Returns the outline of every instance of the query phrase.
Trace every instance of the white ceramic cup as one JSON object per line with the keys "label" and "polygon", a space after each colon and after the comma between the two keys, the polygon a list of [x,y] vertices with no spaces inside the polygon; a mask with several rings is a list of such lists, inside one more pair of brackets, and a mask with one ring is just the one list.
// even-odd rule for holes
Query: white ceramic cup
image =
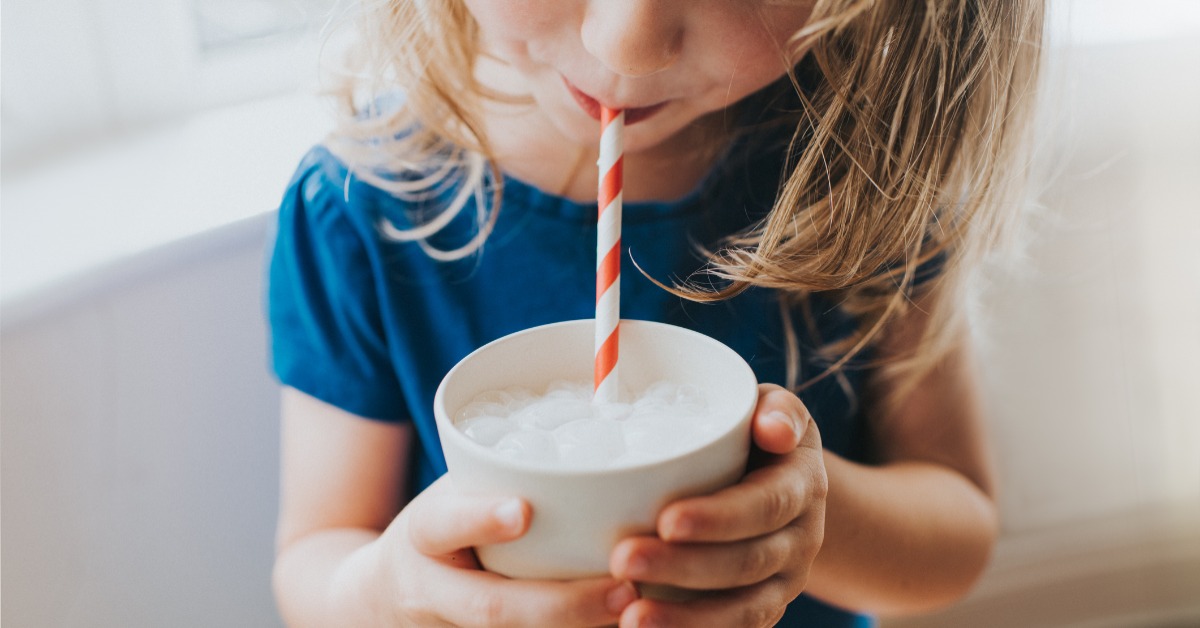
{"label": "white ceramic cup", "polygon": [[586,319],[535,327],[495,340],[467,356],[444,377],[434,399],[435,416],[452,483],[463,494],[524,497],[531,505],[533,514],[529,531],[516,541],[475,548],[482,565],[490,571],[515,578],[568,579],[608,574],[609,553],[618,541],[628,536],[652,533],[659,510],[676,499],[714,492],[739,480],[745,471],[750,445],[750,421],[757,402],[757,381],[750,367],[735,351],[708,336],[676,326],[646,321],[622,320],[620,327],[620,385],[635,392],[662,380],[695,385],[705,393],[711,412],[724,421],[717,435],[684,452],[633,466],[592,470],[555,470],[511,459],[474,442],[451,423],[453,415],[480,393],[514,387],[541,390],[555,380],[591,381],[593,374],[594,320]]}

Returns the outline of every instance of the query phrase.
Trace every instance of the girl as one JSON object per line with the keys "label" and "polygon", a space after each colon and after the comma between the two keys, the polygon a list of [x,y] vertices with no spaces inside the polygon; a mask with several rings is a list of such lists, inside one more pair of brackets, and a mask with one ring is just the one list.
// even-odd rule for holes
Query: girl
{"label": "girl", "polygon": [[[921,613],[961,597],[982,571],[998,531],[994,489],[960,310],[964,280],[1008,220],[1040,38],[1042,8],[1033,0],[380,0],[362,8],[361,70],[345,85],[346,124],[302,163],[281,205],[268,291],[275,369],[283,385],[282,492],[274,583],[279,606],[289,624],[320,626],[454,625],[537,626],[869,626],[871,614]],[[567,582],[509,580],[479,569],[471,547],[518,538],[537,515],[523,501],[467,498],[447,482],[432,415],[432,396],[443,375],[463,356],[490,340],[537,324],[592,317],[599,106],[626,110],[623,316],[683,325],[719,339],[746,358],[763,384],[753,422],[754,458],[742,482],[711,496],[677,501],[660,512],[655,535],[625,539],[612,551],[609,577]],[[705,590],[688,604],[638,598],[633,581]]]}

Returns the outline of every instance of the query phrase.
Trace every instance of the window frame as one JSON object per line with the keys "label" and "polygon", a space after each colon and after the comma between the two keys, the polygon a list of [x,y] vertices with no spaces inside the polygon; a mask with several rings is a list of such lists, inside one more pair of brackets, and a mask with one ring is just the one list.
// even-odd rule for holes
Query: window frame
{"label": "window frame", "polygon": [[317,84],[322,34],[314,27],[202,51],[194,0],[6,0],[4,36],[5,78],[2,92],[5,128],[4,162],[8,168],[93,141],[182,120],[204,110],[280,95]]}

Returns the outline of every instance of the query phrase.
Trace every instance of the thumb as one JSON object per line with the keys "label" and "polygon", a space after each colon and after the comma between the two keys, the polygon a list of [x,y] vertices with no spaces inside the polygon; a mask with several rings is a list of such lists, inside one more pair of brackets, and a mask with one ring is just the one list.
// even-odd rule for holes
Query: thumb
{"label": "thumb", "polygon": [[801,442],[811,420],[807,409],[801,400],[792,393],[777,385],[763,384],[759,386],[759,398],[752,424],[752,432],[755,443],[762,450],[776,454],[785,454],[795,449]]}
{"label": "thumb", "polygon": [[444,477],[423,492],[409,504],[410,516],[408,530],[411,543],[419,552],[431,556],[443,556],[471,547],[511,541],[523,535],[528,529],[531,517],[531,506],[522,499],[466,496],[456,493],[448,481]]}

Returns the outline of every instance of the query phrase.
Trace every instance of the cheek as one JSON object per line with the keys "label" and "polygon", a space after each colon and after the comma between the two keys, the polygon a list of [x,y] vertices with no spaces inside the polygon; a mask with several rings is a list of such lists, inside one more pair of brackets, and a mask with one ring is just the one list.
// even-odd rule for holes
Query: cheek
{"label": "cheek", "polygon": [[774,48],[747,51],[738,67],[734,68],[730,81],[731,89],[743,92],[743,96],[767,86],[785,74],[787,70],[786,59]]}
{"label": "cheek", "polygon": [[808,9],[789,8],[784,10],[770,11],[764,16],[742,14],[742,20],[729,20],[727,29],[718,35],[717,41],[728,42],[720,54],[710,59],[710,69],[720,69],[713,73],[714,78],[724,83],[725,98],[727,102],[736,101],[770,84],[784,75],[788,68],[787,50],[790,37],[804,26],[810,13]]}
{"label": "cheek", "polygon": [[707,70],[709,77],[710,100],[709,106],[727,106],[765,87],[784,75],[787,70],[786,60],[775,46],[758,43],[749,43],[737,49],[728,49],[722,58],[709,63]]}
{"label": "cheek", "polygon": [[478,23],[484,36],[490,40],[519,43],[525,43],[545,38],[553,34],[564,21],[567,3],[554,0],[465,0],[465,5]]}

